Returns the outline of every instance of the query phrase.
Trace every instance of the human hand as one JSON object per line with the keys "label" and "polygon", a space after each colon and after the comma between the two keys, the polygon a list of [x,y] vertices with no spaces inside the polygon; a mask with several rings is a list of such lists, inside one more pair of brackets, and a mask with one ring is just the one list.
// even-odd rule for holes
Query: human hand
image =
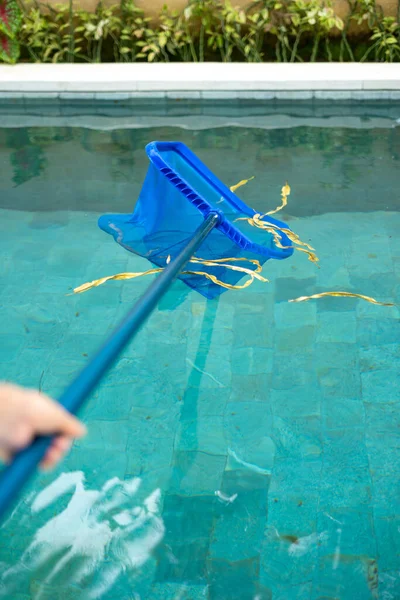
{"label": "human hand", "polygon": [[34,390],[22,388],[16,385],[5,383],[0,383],[0,459],[8,463],[14,454],[29,445],[37,435],[56,435],[41,464],[42,468],[49,469],[55,466],[71,446],[73,439],[82,437],[86,432],[86,428],[60,405],[46,396]]}

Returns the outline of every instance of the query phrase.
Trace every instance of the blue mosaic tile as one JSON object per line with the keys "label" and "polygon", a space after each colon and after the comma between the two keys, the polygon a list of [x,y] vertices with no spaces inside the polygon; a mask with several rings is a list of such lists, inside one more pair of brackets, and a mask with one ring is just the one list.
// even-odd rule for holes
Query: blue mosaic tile
{"label": "blue mosaic tile", "polygon": [[126,454],[130,427],[128,421],[92,421],[86,421],[86,425],[88,428],[88,433],[84,439],[75,441],[75,447],[77,448],[81,447],[100,450],[105,447],[106,444],[111,446],[117,452]]}
{"label": "blue mosaic tile", "polygon": [[311,349],[314,343],[315,339],[316,328],[310,325],[308,326],[293,328],[288,328],[280,330],[276,330],[275,335],[275,347],[278,352],[294,352],[294,351]]}
{"label": "blue mosaic tile", "polygon": [[360,348],[359,354],[360,356],[360,372],[366,372],[380,370],[387,370],[389,366],[395,369],[398,365],[400,368],[400,348],[398,344],[389,344],[387,345],[383,345]]}
{"label": "blue mosaic tile", "polygon": [[338,508],[332,507],[328,510],[320,510],[318,517],[318,530],[324,532],[324,543],[321,547],[319,553],[321,557],[334,557],[340,547],[340,555],[347,556],[376,557],[377,551],[376,540],[374,536],[374,516],[372,510],[367,508],[351,508],[346,506]]}
{"label": "blue mosaic tile", "polygon": [[[273,295],[270,283],[266,289],[261,289],[256,293],[252,293],[249,289],[249,293],[247,293],[238,297],[234,304],[237,308],[238,314],[248,314],[257,315],[264,314],[273,309]],[[226,295],[225,298],[230,297]]]}
{"label": "blue mosaic tile", "polygon": [[[76,307],[75,310],[79,311],[83,314],[88,311],[94,306],[110,307],[116,311],[119,307],[121,294],[121,282],[116,281],[95,288],[87,292],[67,297],[66,300],[71,305]],[[75,277],[74,287],[90,281],[94,279],[99,278],[97,274],[103,273],[104,265],[103,268],[99,267],[93,269],[91,273],[79,281]],[[113,265],[113,269],[112,273],[117,273],[125,270],[123,266]]]}
{"label": "blue mosaic tile", "polygon": [[197,583],[205,582],[206,578],[206,564],[208,552],[208,543],[199,539],[198,541],[186,541],[185,544],[177,544],[173,546],[173,555],[169,561],[160,562],[158,567],[157,580],[162,581]]}
{"label": "blue mosaic tile", "polygon": [[333,466],[326,469],[322,474],[320,486],[320,504],[321,508],[334,507],[332,508],[347,507],[355,507],[368,506],[371,504],[372,492],[372,484],[370,474],[364,467],[352,467],[348,464],[338,467]]}
{"label": "blue mosaic tile", "polygon": [[311,417],[320,416],[321,412],[321,398],[318,389],[314,386],[309,385],[293,388],[289,394],[287,390],[271,390],[270,395],[270,401],[273,413],[284,418]]}
{"label": "blue mosaic tile", "polygon": [[316,456],[305,460],[300,456],[296,458],[288,457],[276,459],[271,478],[270,490],[271,494],[284,493],[290,493],[291,495],[304,493],[307,489],[307,494],[315,493],[319,490],[322,465]]}
{"label": "blue mosaic tile", "polygon": [[390,518],[393,514],[393,506],[397,506],[400,494],[398,478],[393,474],[389,475],[385,474],[381,476],[380,470],[378,469],[373,471],[372,477],[373,487],[373,494],[374,516],[377,517]]}
{"label": "blue mosaic tile", "polygon": [[57,361],[53,360],[48,367],[44,370],[43,379],[43,386],[48,387],[53,387],[64,383],[66,386],[79,373],[82,368],[84,363],[84,358],[79,359],[67,359],[64,361]]}
{"label": "blue mosaic tile", "polygon": [[299,456],[306,458],[318,457],[322,452],[321,420],[319,416],[310,416],[290,418],[284,418],[274,415],[273,420],[273,433],[272,438],[275,444],[277,457],[282,458],[295,458]]}
{"label": "blue mosaic tile", "polygon": [[[92,395],[90,402],[87,408],[87,414],[90,414],[92,419],[98,419],[105,418],[118,420],[127,418],[134,409],[138,407],[143,407],[148,409],[158,407],[158,402],[159,392],[155,390],[153,386],[145,382],[139,381],[135,384],[128,384],[112,385],[108,386],[106,381],[104,385],[100,386]],[[105,407],[107,412],[105,414]]]}
{"label": "blue mosaic tile", "polygon": [[254,318],[254,315],[249,314],[245,315],[240,314],[235,318],[233,327],[234,331],[234,344],[236,348],[244,348],[249,347],[256,348],[272,348],[273,337],[272,339],[273,332],[272,332],[271,328],[260,328]]}
{"label": "blue mosaic tile", "polygon": [[382,370],[378,371],[372,371],[361,373],[362,389],[362,395],[364,402],[374,403],[378,402],[389,403],[395,403],[400,402],[400,376],[398,371],[390,370]]}
{"label": "blue mosaic tile", "polygon": [[[113,584],[108,589],[106,594],[110,595],[114,595],[122,600],[129,600],[132,595],[132,589],[141,598],[150,597],[156,566],[156,562],[154,557],[150,556],[144,565],[139,566],[135,568],[127,568],[121,572],[119,576]],[[114,562],[106,562],[108,573],[103,573],[99,569],[96,574],[97,576],[92,585],[92,595],[98,594],[101,585],[104,581],[113,576],[113,567],[119,567],[119,558],[117,552],[115,552]]]}
{"label": "blue mosaic tile", "polygon": [[[188,379],[192,386],[194,381],[201,381],[201,387],[205,389],[217,389],[229,388],[231,384],[231,368],[229,360],[225,359],[215,351],[215,352],[208,354],[204,363],[198,360],[194,361],[190,358],[186,361],[186,369],[189,374]],[[199,377],[199,373],[201,373],[202,377]]]}
{"label": "blue mosaic tile", "polygon": [[232,376],[232,380],[230,402],[247,402],[252,401],[264,403],[268,401],[270,397],[270,386],[271,374],[254,375],[238,375],[234,373]]}
{"label": "blue mosaic tile", "polygon": [[334,398],[339,397],[343,398],[356,399],[361,398],[361,381],[359,373],[356,371],[348,369],[325,368],[319,370],[319,381],[323,397],[330,398]]}
{"label": "blue mosaic tile", "polygon": [[[340,319],[343,313],[348,313],[353,314],[358,304],[357,299],[351,298],[329,297],[319,299],[317,308],[318,314],[327,313],[332,316],[336,315]],[[327,288],[332,289],[348,290],[351,287],[350,284],[343,284],[339,286],[333,285],[321,285],[321,289],[316,293],[325,291]]]}
{"label": "blue mosaic tile", "polygon": [[302,296],[313,294],[316,282],[316,276],[304,278],[298,278],[290,277],[286,278],[278,277],[275,281],[275,302],[286,302],[290,299],[293,299]]}
{"label": "blue mosaic tile", "polygon": [[175,600],[178,598],[181,600],[208,600],[208,585],[192,585],[184,583],[155,583],[151,588],[151,597],[155,600]]}
{"label": "blue mosaic tile", "polygon": [[384,571],[398,569],[398,563],[400,552],[400,538],[399,534],[400,520],[399,516],[392,516],[388,517],[378,517],[375,521],[375,527],[379,557],[379,567]]}
{"label": "blue mosaic tile", "polygon": [[[148,343],[156,353],[166,351],[170,347],[169,351],[174,354],[174,346],[181,345],[186,341],[188,329],[190,325],[190,319],[188,314],[184,310],[179,310],[172,320],[169,312],[157,312],[154,316],[151,329],[149,332]],[[160,340],[164,341],[160,344]]]}
{"label": "blue mosaic tile", "polygon": [[224,414],[225,408],[230,396],[230,389],[222,389],[218,388],[205,390],[198,388],[188,387],[180,397],[178,397],[178,401],[182,402],[181,417],[182,420],[189,420],[198,417],[207,416],[211,416],[215,415],[220,416]]}
{"label": "blue mosaic tile", "polygon": [[316,567],[315,565],[318,554],[319,538],[316,534],[303,535],[298,530],[295,534],[277,530],[274,526],[270,525],[263,548],[260,572],[260,580],[264,586],[271,589],[273,598],[277,597],[291,597],[291,589],[296,595],[301,589],[304,594],[304,582],[311,582]]}
{"label": "blue mosaic tile", "polygon": [[[234,562],[218,559],[209,560],[208,565],[209,600],[235,600],[239,597],[247,597],[254,598],[258,590],[257,578],[258,580],[259,560],[255,557],[246,560]],[[264,593],[260,600],[270,600]]]}
{"label": "blue mosaic tile", "polygon": [[52,363],[53,357],[50,353],[52,349],[48,350],[40,348],[24,348],[13,366],[12,372],[16,381],[21,382],[22,385],[32,386],[36,388],[40,387],[45,391],[47,386],[45,379],[46,373]]}
{"label": "blue mosaic tile", "polygon": [[[293,600],[310,600],[312,591],[312,584],[309,582],[292,585],[291,584],[285,585],[272,585],[271,597],[275,600],[286,600],[289,596]],[[263,576],[261,574],[261,579]]]}
{"label": "blue mosaic tile", "polygon": [[361,467],[368,471],[368,458],[365,440],[365,433],[363,429],[357,428],[339,430],[338,429],[327,431],[323,439],[324,467],[328,468],[331,466],[349,468],[349,473],[353,468]]}
{"label": "blue mosaic tile", "polygon": [[261,436],[270,434],[272,425],[272,415],[268,403],[255,403],[250,401],[246,402],[236,401],[238,402],[229,402],[226,407],[224,417],[224,426],[228,440],[239,438],[244,440],[252,446]]}
{"label": "blue mosaic tile", "polygon": [[372,559],[367,558],[355,555],[348,558],[344,557],[343,561],[339,561],[337,567],[332,555],[320,559],[311,598],[314,600],[321,598],[338,598],[345,600],[349,600],[356,598],[368,600],[372,600],[376,599],[376,588],[375,581],[376,577],[374,572],[375,564]]}
{"label": "blue mosaic tile", "polygon": [[172,537],[177,541],[181,541],[183,536],[194,540],[201,539],[206,541],[209,540],[213,527],[215,515],[217,511],[217,501],[215,495],[205,496],[189,496],[169,495],[167,494],[164,499],[163,516],[166,528],[167,535]]}
{"label": "blue mosaic tile", "polygon": [[371,472],[374,476],[375,472],[381,476],[396,476],[400,467],[399,446],[398,432],[387,432],[389,431],[379,432],[375,428],[366,430],[366,444],[370,465]]}
{"label": "blue mosaic tile", "polygon": [[226,453],[227,441],[225,437],[223,426],[223,417],[219,416],[213,416],[209,417],[205,417],[190,421],[186,420],[180,423],[174,445],[177,450],[182,451],[194,451],[198,450],[204,452],[223,455]]}
{"label": "blue mosaic tile", "polygon": [[384,572],[379,572],[379,591],[382,597],[397,598],[400,594],[400,582],[397,569],[392,571]]}
{"label": "blue mosaic tile", "polygon": [[3,306],[2,309],[2,318],[0,321],[0,334],[11,335],[24,335],[28,326],[25,324],[26,319],[24,311],[19,308],[21,307],[15,307]]}
{"label": "blue mosaic tile", "polygon": [[255,468],[268,471],[271,467],[273,463],[275,454],[275,446],[274,442],[271,438],[272,428],[272,419],[267,406],[263,404],[239,403],[228,403],[224,420],[226,441],[228,446],[228,454],[230,452],[229,463],[236,466],[231,468],[240,468],[241,463],[248,463]]}
{"label": "blue mosaic tile", "polygon": [[86,359],[94,353],[105,340],[105,337],[97,334],[71,334],[67,333],[59,342],[55,350],[54,359],[59,360],[65,359],[72,360],[82,360]]}
{"label": "blue mosaic tile", "polygon": [[[367,277],[360,277],[354,273],[351,274],[350,278],[352,289],[359,290],[363,290],[362,294],[373,297],[380,301],[394,302],[395,297],[397,282],[394,272],[391,269],[392,264],[390,259],[389,267],[391,271],[385,272],[380,268],[378,268],[379,273],[373,274],[369,271]],[[370,259],[371,261],[376,260],[380,263],[382,257],[377,255],[376,259]],[[372,265],[368,267],[372,269]],[[371,316],[373,313],[371,310]]]}
{"label": "blue mosaic tile", "polygon": [[334,430],[344,430],[348,429],[361,428],[365,427],[365,407],[361,400],[347,398],[343,399],[339,398],[335,398],[333,402],[329,400],[324,404],[323,411],[323,421],[325,429]]}
{"label": "blue mosaic tile", "polygon": [[300,322],[304,326],[315,326],[317,322],[317,309],[315,303],[288,304],[281,302],[274,305],[274,311],[275,321],[279,329],[299,327],[298,326]]}
{"label": "blue mosaic tile", "polygon": [[24,346],[26,338],[22,335],[18,335],[0,334],[0,365],[4,365],[4,363],[9,363],[14,362]]}
{"label": "blue mosaic tile", "polygon": [[122,480],[126,471],[127,461],[126,453],[116,452],[111,448],[106,448],[95,449],[85,448],[84,452],[74,448],[66,458],[64,464],[64,470],[73,471],[81,471],[85,474],[86,486],[89,490],[91,488],[98,489],[100,480],[104,484],[105,474],[109,477],[118,477]]}
{"label": "blue mosaic tile", "polygon": [[378,319],[362,319],[358,321],[357,334],[358,342],[361,347],[379,346],[389,344],[397,343],[399,338],[400,330],[400,322],[395,319],[382,317]]}
{"label": "blue mosaic tile", "polygon": [[330,313],[319,313],[318,320],[317,341],[320,342],[346,343],[348,344],[355,343],[356,339],[356,327],[357,323],[354,314],[350,312],[341,314],[339,319],[335,313],[328,312]]}
{"label": "blue mosaic tile", "polygon": [[220,489],[223,473],[226,463],[226,456],[208,454],[203,452],[175,452],[174,461],[170,487],[170,491],[184,495],[209,495]]}
{"label": "blue mosaic tile", "polygon": [[310,369],[313,359],[313,353],[305,351],[292,352],[286,356],[278,355],[274,360],[271,384],[273,389],[278,390],[290,390],[297,387],[316,384],[316,376],[313,369]]}
{"label": "blue mosaic tile", "polygon": [[231,371],[237,375],[259,375],[272,372],[273,356],[273,350],[264,348],[254,348],[250,346],[249,347],[235,348],[232,350],[231,361]]}
{"label": "blue mosaic tile", "polygon": [[[156,575],[156,581],[188,583],[198,583],[206,581],[207,567],[207,559],[216,501],[214,493],[212,496],[187,497],[167,495],[164,502],[163,519],[166,530],[164,541],[167,552],[163,552],[159,557]],[[181,543],[184,538],[185,544]]]}
{"label": "blue mosaic tile", "polygon": [[397,403],[386,403],[381,402],[377,403],[365,403],[365,408],[366,426],[369,431],[379,433],[386,432],[397,433],[400,427],[400,416]]}
{"label": "blue mosaic tile", "polygon": [[[222,497],[230,498],[221,509],[213,529],[213,537],[210,549],[210,556],[212,560],[219,559],[235,562],[249,559],[260,554],[262,545],[266,516],[265,506],[267,494],[267,489],[246,490],[242,488],[239,480],[231,485]],[[226,531],[230,531],[229,550],[226,546]],[[227,475],[234,476],[235,471],[230,471],[225,474],[224,479]],[[223,482],[222,487],[224,491],[227,487]],[[219,500],[224,505],[224,499]]]}

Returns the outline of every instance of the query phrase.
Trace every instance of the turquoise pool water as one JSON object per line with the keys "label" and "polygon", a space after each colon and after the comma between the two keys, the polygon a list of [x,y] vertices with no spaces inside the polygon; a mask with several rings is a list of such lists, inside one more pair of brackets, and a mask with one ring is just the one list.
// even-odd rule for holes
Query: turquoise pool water
{"label": "turquoise pool water", "polygon": [[285,261],[270,261],[263,267],[270,284],[254,283],[248,290],[224,293],[219,300],[207,301],[178,282],[81,413],[90,431],[53,474],[39,474],[0,531],[0,597],[15,600],[163,599],[186,600],[388,600],[400,598],[400,485],[399,310],[350,299],[330,298],[294,305],[286,300],[311,293],[342,289],[369,295],[383,301],[399,301],[400,251],[400,127],[364,128],[299,127],[269,130],[232,127],[195,131],[169,127],[103,131],[66,127],[0,129],[0,306],[0,377],[36,387],[56,396],[149,283],[149,279],[112,283],[79,296],[69,295],[74,286],[105,275],[146,269],[148,263],[127,253],[97,228],[97,217],[104,212],[130,211],[148,165],[143,146],[152,139],[180,139],[186,143],[228,184],[255,175],[255,180],[239,191],[242,198],[261,212],[279,205],[281,187],[287,179],[293,189],[283,219],[318,251],[320,270],[299,253]]}

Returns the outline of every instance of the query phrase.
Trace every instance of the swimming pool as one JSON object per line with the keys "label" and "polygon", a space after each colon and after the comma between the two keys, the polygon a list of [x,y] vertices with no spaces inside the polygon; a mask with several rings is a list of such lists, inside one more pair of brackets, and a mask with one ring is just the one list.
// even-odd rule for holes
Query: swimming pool
{"label": "swimming pool", "polygon": [[82,412],[90,432],[53,474],[38,476],[1,530],[0,597],[15,600],[119,599],[240,600],[395,599],[400,597],[400,486],[399,309],[377,306],[353,299],[329,298],[293,305],[286,300],[327,290],[344,289],[372,296],[381,301],[398,301],[400,268],[400,196],[399,189],[400,127],[383,116],[394,108],[380,104],[378,122],[366,111],[357,122],[332,123],[268,128],[233,124],[199,129],[170,126],[119,128],[100,130],[73,126],[5,127],[0,130],[1,284],[0,377],[39,388],[55,397],[148,284],[150,279],[110,283],[79,296],[69,295],[74,286],[105,275],[148,268],[146,261],[128,254],[97,228],[97,217],[104,212],[130,212],[148,166],[143,146],[151,140],[182,140],[229,185],[254,175],[255,179],[237,193],[254,208],[263,212],[278,206],[281,186],[288,180],[293,190],[283,217],[304,241],[312,242],[320,259],[320,270],[299,253],[284,261],[270,261],[263,267],[270,284],[254,283],[247,290],[226,292],[217,300],[207,301],[178,281]]}

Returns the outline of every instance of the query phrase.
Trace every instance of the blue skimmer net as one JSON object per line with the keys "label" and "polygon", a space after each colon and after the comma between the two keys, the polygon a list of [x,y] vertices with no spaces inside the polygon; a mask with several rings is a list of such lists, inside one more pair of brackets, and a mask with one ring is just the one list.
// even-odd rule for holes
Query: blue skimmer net
{"label": "blue skimmer net", "polygon": [[[99,220],[100,228],[113,236],[116,242],[126,249],[145,258],[158,267],[165,267],[168,262],[174,259],[190,239],[197,228],[211,212],[217,212],[220,218],[217,226],[206,238],[195,255],[204,260],[211,260],[229,258],[258,260],[261,265],[271,258],[284,259],[293,253],[292,244],[283,231],[279,232],[281,248],[275,244],[273,235],[256,229],[243,222],[234,223],[238,217],[252,217],[257,213],[245,204],[202,163],[182,142],[151,142],[146,148],[150,164],[139,198],[132,214],[103,215]],[[207,298],[213,299],[226,289],[203,276],[182,273],[178,278]],[[245,274],[219,265],[207,266],[201,264],[201,271],[209,273],[228,285],[236,285]],[[287,228],[286,224],[265,215],[263,221],[281,228]],[[255,271],[256,265],[250,263],[250,268]],[[247,229],[251,238],[242,231]]]}

